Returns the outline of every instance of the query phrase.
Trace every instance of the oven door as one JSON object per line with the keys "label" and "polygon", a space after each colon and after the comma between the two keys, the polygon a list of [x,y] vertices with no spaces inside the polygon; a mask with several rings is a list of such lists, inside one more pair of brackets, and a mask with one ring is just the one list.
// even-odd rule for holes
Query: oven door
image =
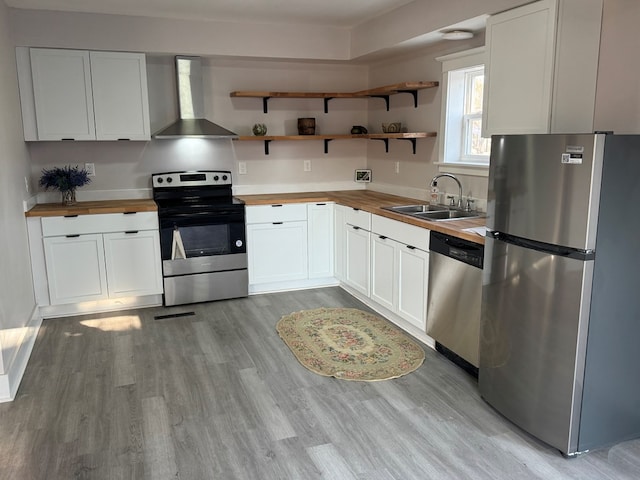
{"label": "oven door", "polygon": [[[164,276],[177,275],[246,268],[246,246],[244,209],[235,209],[224,210],[175,213],[169,216],[160,216],[160,237]],[[174,241],[179,238],[184,248],[184,259],[179,250],[174,247]]]}

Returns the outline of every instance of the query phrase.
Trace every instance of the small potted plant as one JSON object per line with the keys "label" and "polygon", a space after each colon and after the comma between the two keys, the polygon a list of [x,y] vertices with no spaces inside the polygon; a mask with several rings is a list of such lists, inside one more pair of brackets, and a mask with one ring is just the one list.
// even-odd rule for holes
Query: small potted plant
{"label": "small potted plant", "polygon": [[76,201],[75,197],[76,189],[91,182],[86,169],[81,169],[77,166],[73,167],[68,165],[63,167],[55,167],[51,169],[43,169],[39,184],[47,190],[51,188],[61,191],[62,197],[62,203],[66,205],[73,205]]}

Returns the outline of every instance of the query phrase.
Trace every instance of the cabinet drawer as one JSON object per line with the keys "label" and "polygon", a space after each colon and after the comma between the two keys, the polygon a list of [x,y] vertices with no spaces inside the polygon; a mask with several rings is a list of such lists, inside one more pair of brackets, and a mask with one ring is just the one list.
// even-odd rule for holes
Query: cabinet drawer
{"label": "cabinet drawer", "polygon": [[429,238],[430,230],[401,222],[377,215],[372,215],[372,226],[371,230],[374,234],[381,235],[391,238],[399,242],[427,251],[429,247]]}
{"label": "cabinet drawer", "polygon": [[272,205],[246,206],[246,224],[271,223],[278,222],[301,221],[306,221],[307,217],[307,204],[276,204]]}
{"label": "cabinet drawer", "polygon": [[153,230],[158,228],[158,220],[156,212],[134,212],[132,213],[100,214],[89,215],[67,216],[45,217],[41,219],[43,237],[97,233],[122,232],[136,230]]}
{"label": "cabinet drawer", "polygon": [[371,229],[371,213],[355,208],[347,208],[345,215],[345,223],[362,228],[368,231],[372,230]]}

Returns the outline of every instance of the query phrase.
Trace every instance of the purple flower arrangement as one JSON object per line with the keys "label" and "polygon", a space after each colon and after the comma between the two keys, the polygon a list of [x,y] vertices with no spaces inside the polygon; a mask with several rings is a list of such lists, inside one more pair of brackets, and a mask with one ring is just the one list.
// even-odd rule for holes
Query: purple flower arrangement
{"label": "purple flower arrangement", "polygon": [[91,182],[87,172],[85,169],[81,169],[77,166],[65,166],[63,167],[55,167],[51,169],[43,169],[39,184],[46,189],[53,188],[62,192],[72,190],[85,185]]}

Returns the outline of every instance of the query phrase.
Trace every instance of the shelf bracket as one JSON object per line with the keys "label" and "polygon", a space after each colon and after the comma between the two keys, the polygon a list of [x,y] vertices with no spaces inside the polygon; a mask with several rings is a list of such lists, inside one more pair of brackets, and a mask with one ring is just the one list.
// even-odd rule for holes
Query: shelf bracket
{"label": "shelf bracket", "polygon": [[416,138],[398,138],[398,140],[402,140],[409,141],[412,143],[413,151],[414,156],[416,153]]}
{"label": "shelf bracket", "polygon": [[264,97],[262,98],[263,102],[263,113],[267,114],[268,112],[268,100],[272,97]]}
{"label": "shelf bracket", "polygon": [[412,95],[414,100],[414,108],[417,108],[418,106],[418,91],[416,90],[398,90],[398,93],[408,93]]}
{"label": "shelf bracket", "polygon": [[385,152],[388,153],[389,149],[389,147],[388,138],[372,138],[372,140],[376,140],[383,141],[385,145]]}
{"label": "shelf bracket", "polygon": [[264,140],[264,151],[265,155],[269,155],[269,145],[271,141],[272,140]]}
{"label": "shelf bracket", "polygon": [[324,139],[324,153],[327,154],[328,154],[328,146],[329,142],[333,140],[334,139]]}
{"label": "shelf bracket", "polygon": [[324,100],[324,112],[325,114],[328,113],[328,106],[329,100],[333,99],[333,97],[325,97]]}
{"label": "shelf bracket", "polygon": [[370,95],[371,98],[381,98],[385,100],[386,108],[386,109],[388,112],[390,108],[389,101],[389,95]]}

